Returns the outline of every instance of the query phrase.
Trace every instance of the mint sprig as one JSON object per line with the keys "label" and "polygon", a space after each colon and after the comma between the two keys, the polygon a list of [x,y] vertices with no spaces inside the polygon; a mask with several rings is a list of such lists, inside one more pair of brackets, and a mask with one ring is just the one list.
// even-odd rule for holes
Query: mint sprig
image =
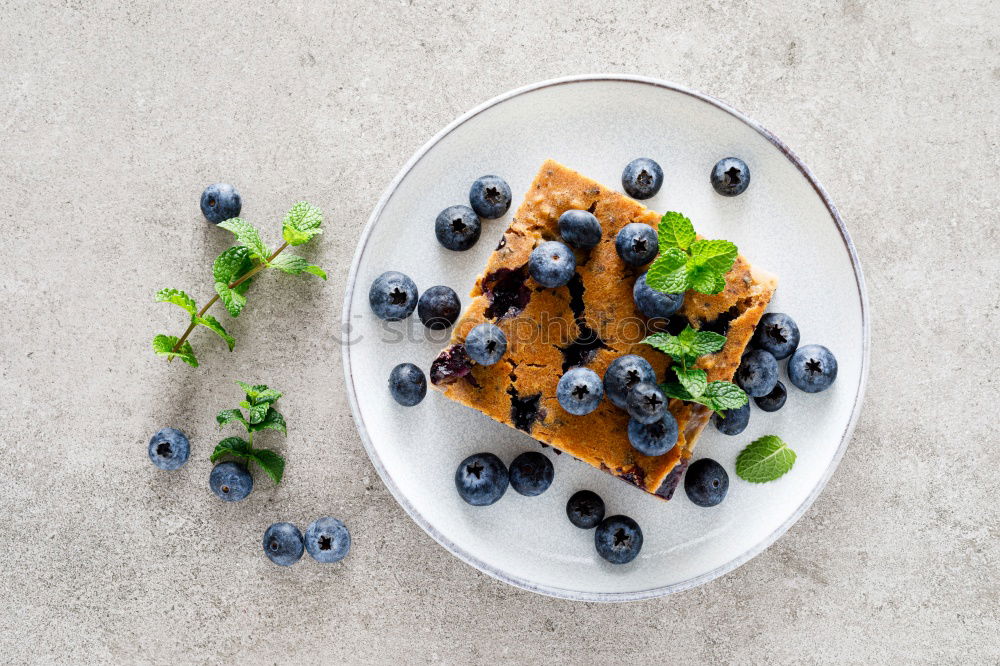
{"label": "mint sprig", "polygon": [[253,462],[259,467],[277,484],[281,481],[285,465],[284,457],[269,449],[253,448],[254,433],[267,429],[277,430],[287,435],[287,429],[284,417],[272,406],[283,394],[264,385],[252,385],[236,381],[246,395],[240,406],[247,410],[247,415],[239,408],[222,410],[215,416],[220,428],[231,423],[240,423],[247,432],[247,440],[240,437],[228,437],[218,442],[209,460],[214,463],[224,457],[235,457],[248,462]]}
{"label": "mint sprig", "polygon": [[767,435],[756,440],[742,450],[736,459],[736,472],[739,477],[751,483],[762,483],[776,480],[788,472],[793,466],[797,457],[794,451],[779,437],[775,435]]}
{"label": "mint sprig", "polygon": [[667,212],[662,216],[658,229],[660,255],[651,264],[646,277],[648,286],[659,291],[669,293],[681,293],[691,290],[710,295],[721,292],[726,286],[725,276],[732,268],[738,253],[737,247],[733,243],[723,240],[698,240],[691,221],[679,212]]}
{"label": "mint sprig", "polygon": [[190,317],[189,326],[180,337],[158,334],[153,341],[153,351],[171,361],[175,356],[196,368],[198,363],[188,338],[195,328],[202,326],[216,333],[232,352],[236,341],[215,317],[205,314],[220,299],[231,317],[238,317],[247,303],[246,293],[255,275],[265,268],[274,268],[293,275],[308,273],[327,280],[326,272],[297,255],[281,254],[287,247],[306,243],[321,232],[322,212],[307,202],[299,202],[292,207],[282,222],[282,235],[285,242],[275,251],[271,252],[254,226],[240,218],[232,218],[217,225],[233,233],[238,244],[225,250],[214,260],[212,269],[215,295],[199,310],[195,300],[183,291],[175,289],[163,289],[156,293],[155,301],[173,303],[186,311]]}
{"label": "mint sprig", "polygon": [[717,352],[723,348],[727,340],[725,336],[709,331],[697,331],[689,325],[676,336],[663,332],[650,335],[642,341],[670,356],[674,362],[671,368],[676,376],[677,381],[664,383],[660,387],[666,396],[703,405],[725,417],[724,411],[741,407],[748,402],[748,397],[738,386],[726,381],[716,381],[708,382],[706,370],[693,367],[700,356]]}

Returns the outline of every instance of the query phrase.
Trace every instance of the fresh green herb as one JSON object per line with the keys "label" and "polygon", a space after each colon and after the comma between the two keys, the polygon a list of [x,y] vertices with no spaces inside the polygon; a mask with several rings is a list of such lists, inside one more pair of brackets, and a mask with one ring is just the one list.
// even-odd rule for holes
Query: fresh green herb
{"label": "fresh green herb", "polygon": [[728,339],[724,336],[710,331],[697,331],[689,325],[678,335],[674,336],[663,332],[650,335],[642,341],[670,356],[674,362],[671,367],[678,381],[661,384],[661,389],[666,396],[705,405],[725,418],[724,411],[741,407],[748,402],[748,397],[738,386],[726,381],[716,381],[708,382],[706,370],[693,367],[699,357],[708,354],[714,353],[722,349]]}
{"label": "fresh green herb", "polygon": [[736,460],[736,472],[739,477],[751,483],[762,483],[775,480],[787,473],[794,465],[796,458],[795,452],[779,437],[775,435],[767,435],[756,440],[741,451]]}
{"label": "fresh green herb", "polygon": [[244,427],[247,433],[247,440],[240,437],[228,437],[220,441],[213,452],[210,459],[213,463],[225,456],[235,457],[257,464],[276,484],[281,482],[285,464],[284,458],[273,451],[253,447],[254,434],[263,430],[277,430],[287,435],[286,423],[283,417],[272,405],[281,397],[281,393],[264,385],[251,385],[241,382],[236,382],[245,393],[245,399],[238,404],[247,412],[237,408],[221,410],[216,417],[220,429],[227,424],[238,422]]}
{"label": "fresh green herb", "polygon": [[188,327],[180,337],[159,334],[154,338],[152,351],[171,360],[176,357],[194,367],[199,365],[188,338],[196,327],[204,326],[222,338],[231,352],[236,342],[215,317],[205,313],[220,299],[231,317],[238,317],[247,302],[246,293],[255,275],[265,268],[274,268],[293,275],[308,273],[326,280],[326,273],[319,267],[308,263],[304,258],[291,254],[282,254],[287,247],[305,244],[321,232],[322,214],[319,209],[305,202],[299,202],[293,206],[284,219],[282,226],[283,244],[271,253],[255,227],[240,218],[233,218],[217,225],[234,234],[239,245],[231,247],[220,254],[213,263],[213,276],[216,294],[199,310],[193,298],[181,290],[165,288],[156,293],[155,301],[175,304],[191,315]]}
{"label": "fresh green herb", "polygon": [[[679,212],[667,212],[662,217],[658,229],[659,255],[650,266],[646,276],[647,284],[654,289],[668,293],[681,293],[692,290],[705,294],[717,294],[726,287],[725,276],[732,268],[737,256],[737,247],[729,241],[699,239],[690,220]],[[730,382],[722,381],[708,382],[706,371],[693,367],[698,357],[719,351],[725,345],[726,337],[709,331],[697,331],[688,325],[678,336],[655,332],[643,341],[671,356],[677,381],[661,384],[661,389],[669,397],[705,405],[724,418],[724,411],[741,407],[748,402],[748,397],[741,389]]]}
{"label": "fresh green herb", "polygon": [[660,254],[651,265],[646,276],[647,284],[654,289],[668,293],[680,293],[691,290],[706,294],[717,294],[725,288],[725,275],[731,270],[737,256],[737,248],[733,243],[723,240],[698,240],[691,221],[681,213],[666,212],[660,222],[658,232]]}

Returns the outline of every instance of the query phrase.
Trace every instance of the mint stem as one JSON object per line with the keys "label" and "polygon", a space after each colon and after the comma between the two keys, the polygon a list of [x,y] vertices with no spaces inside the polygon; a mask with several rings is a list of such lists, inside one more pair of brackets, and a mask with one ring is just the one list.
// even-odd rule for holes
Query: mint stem
{"label": "mint stem", "polygon": [[[269,257],[265,261],[260,263],[237,280],[230,284],[228,288],[233,289],[247,280],[265,268],[270,263],[285,249],[289,246],[289,242],[285,242]],[[196,323],[192,322],[185,331],[174,346],[172,351],[177,352],[192,332],[196,326]],[[209,309],[213,305],[220,299],[219,295],[215,294],[197,313],[198,318],[203,316]],[[172,362],[174,356],[168,357],[168,362]]]}

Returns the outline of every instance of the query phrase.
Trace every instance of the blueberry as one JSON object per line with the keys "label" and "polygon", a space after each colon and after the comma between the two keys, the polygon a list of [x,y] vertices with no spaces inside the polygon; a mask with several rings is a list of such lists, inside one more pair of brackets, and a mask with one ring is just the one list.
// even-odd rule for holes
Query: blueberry
{"label": "blueberry", "polygon": [[510,486],[518,493],[525,496],[537,496],[546,491],[552,483],[554,475],[554,468],[552,462],[542,453],[535,451],[521,453],[511,463],[509,473]]}
{"label": "blueberry", "polygon": [[718,431],[724,434],[732,436],[740,434],[748,425],[750,413],[750,408],[749,401],[739,408],[734,410],[724,410],[724,419],[717,413],[713,415],[713,421]]}
{"label": "blueberry", "polygon": [[633,298],[636,306],[644,316],[651,318],[668,318],[679,310],[684,302],[684,293],[670,294],[658,291],[649,286],[646,281],[647,273],[643,273],[636,281],[633,290]]}
{"label": "blueberry", "polygon": [[721,503],[725,498],[728,490],[729,482],[728,474],[722,466],[714,460],[707,458],[703,458],[692,463],[687,470],[684,481],[685,491],[690,500],[699,507],[712,507]]}
{"label": "blueberry", "polygon": [[766,412],[775,412],[782,408],[786,401],[787,396],[787,392],[784,384],[780,380],[777,381],[773,390],[765,396],[755,397],[754,401],[760,409]]}
{"label": "blueberry", "polygon": [[316,520],[309,525],[304,536],[305,548],[316,561],[323,563],[332,563],[340,561],[348,555],[351,545],[351,539],[350,532],[342,521],[331,517],[323,517]]}
{"label": "blueberry", "polygon": [[572,250],[566,245],[557,241],[546,241],[537,246],[532,252],[529,258],[528,266],[531,277],[542,286],[552,288],[563,286],[569,282],[576,270],[576,261]]}
{"label": "blueberry", "polygon": [[571,246],[582,249],[594,248],[600,241],[602,234],[602,228],[596,216],[585,210],[572,209],[564,212],[558,219],[558,225],[560,234],[565,242]]}
{"label": "blueberry", "polygon": [[805,392],[814,393],[826,390],[833,384],[837,376],[838,365],[835,357],[825,346],[813,344],[805,346],[798,349],[789,360],[787,370],[789,378],[794,385]]}
{"label": "blueberry", "polygon": [[658,243],[656,231],[648,225],[640,223],[631,223],[624,226],[618,233],[615,241],[617,253],[624,262],[632,266],[642,266],[653,260],[658,252]]}
{"label": "blueberry", "polygon": [[461,462],[455,473],[455,484],[462,499],[473,506],[486,506],[494,503],[501,498],[506,491],[509,483],[508,469],[497,456],[491,453],[479,453],[470,456]]}
{"label": "blueberry", "polygon": [[476,326],[467,334],[465,342],[465,349],[470,358],[481,365],[491,365],[499,361],[507,350],[507,338],[501,329],[493,324],[487,322]]}
{"label": "blueberry", "polygon": [[647,382],[639,382],[628,392],[626,399],[626,408],[629,415],[632,419],[642,424],[649,424],[654,423],[662,418],[667,406],[667,399],[655,383]]}
{"label": "blueberry", "polygon": [[734,377],[735,383],[751,397],[758,397],[766,395],[772,391],[778,379],[778,365],[773,355],[764,350],[754,349],[744,355]]}
{"label": "blueberry", "polygon": [[418,317],[427,328],[440,330],[452,326],[459,316],[461,309],[461,303],[454,290],[447,286],[439,285],[428,289],[420,296],[417,307]]}
{"label": "blueberry", "polygon": [[294,524],[287,522],[273,523],[265,532],[262,541],[264,552],[273,563],[282,566],[290,566],[296,563],[302,556],[304,549],[303,534]]}
{"label": "blueberry", "polygon": [[575,415],[584,415],[596,410],[604,395],[604,387],[599,376],[596,372],[587,368],[577,367],[569,370],[560,378],[557,387],[557,399],[561,407],[569,413]]}
{"label": "blueberry", "polygon": [[676,420],[670,412],[664,412],[662,419],[650,424],[644,424],[633,419],[629,420],[627,428],[628,437],[631,444],[637,451],[647,456],[657,456],[665,454],[673,448],[678,438],[678,425]]}
{"label": "blueberry", "polygon": [[440,353],[432,362],[429,370],[430,380],[433,385],[444,385],[451,384],[470,374],[473,364],[465,349],[464,343],[451,345]]}
{"label": "blueberry", "polygon": [[598,526],[595,533],[595,546],[599,555],[610,563],[617,564],[625,564],[635,559],[641,550],[643,542],[642,530],[634,520],[624,515],[615,515],[604,519]]}
{"label": "blueberry", "polygon": [[750,171],[744,161],[735,157],[726,157],[715,164],[711,173],[711,183],[716,192],[725,196],[737,196],[746,190],[750,182]]}
{"label": "blueberry", "polygon": [[476,244],[481,234],[481,223],[475,212],[467,206],[461,205],[456,205],[444,209],[437,217],[435,223],[435,230],[436,236],[441,245],[450,250],[457,251],[467,250]]}
{"label": "blueberry", "polygon": [[605,513],[605,505],[600,496],[590,490],[581,490],[572,495],[568,501],[566,509],[569,520],[574,525],[582,529],[591,529],[595,527],[603,520]]}
{"label": "blueberry", "polygon": [[417,366],[411,363],[402,363],[395,366],[391,372],[388,382],[390,393],[397,403],[406,407],[418,405],[425,397],[427,390],[427,382],[423,371]]}
{"label": "blueberry", "polygon": [[508,210],[511,204],[512,198],[510,187],[501,177],[493,175],[487,175],[479,178],[471,185],[469,196],[471,208],[480,217],[486,219],[494,219],[502,217]]}
{"label": "blueberry", "polygon": [[369,304],[374,314],[379,318],[390,321],[396,321],[404,319],[412,314],[418,302],[418,292],[415,284],[409,277],[402,273],[394,271],[387,271],[374,280],[369,291]]}
{"label": "blueberry", "polygon": [[209,222],[216,224],[232,218],[238,217],[241,211],[241,196],[234,186],[224,183],[218,183],[207,186],[201,195],[200,207],[203,214]]}
{"label": "blueberry", "polygon": [[182,431],[170,427],[162,429],[153,435],[149,441],[148,448],[148,455],[152,463],[161,470],[176,470],[187,462],[190,451],[189,440]]}
{"label": "blueberry", "polygon": [[234,502],[245,499],[251,492],[253,488],[253,477],[244,465],[233,462],[223,462],[216,465],[211,471],[209,481],[211,490],[223,501]]}
{"label": "blueberry", "polygon": [[627,396],[632,387],[641,382],[656,382],[655,371],[647,360],[637,355],[625,355],[613,360],[604,374],[604,392],[614,405],[625,410]]}
{"label": "blueberry", "polygon": [[754,347],[770,352],[778,360],[786,358],[796,350],[800,339],[799,329],[793,319],[784,313],[766,313],[761,319],[754,333],[751,343]]}
{"label": "blueberry", "polygon": [[629,163],[625,168],[622,175],[622,185],[627,194],[635,199],[644,200],[655,196],[661,188],[663,181],[663,171],[658,163],[648,158],[637,158]]}

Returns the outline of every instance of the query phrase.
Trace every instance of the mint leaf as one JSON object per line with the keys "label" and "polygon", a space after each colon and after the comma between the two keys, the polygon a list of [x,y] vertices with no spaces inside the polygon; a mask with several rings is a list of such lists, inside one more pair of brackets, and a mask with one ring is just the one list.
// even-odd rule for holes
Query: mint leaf
{"label": "mint leaf", "polygon": [[259,423],[248,425],[248,430],[254,432],[266,429],[276,430],[281,432],[287,434],[286,424],[283,416],[276,410],[272,407],[268,407],[264,417]]}
{"label": "mint leaf", "polygon": [[796,459],[796,455],[781,438],[775,435],[769,435],[757,439],[741,451],[736,460],[736,472],[739,477],[751,483],[762,483],[774,480],[782,476],[792,468]]}
{"label": "mint leaf", "polygon": [[685,351],[685,355],[690,356],[693,352],[693,347],[694,343],[697,338],[697,331],[688,323],[683,330],[678,334],[677,338]]}
{"label": "mint leaf", "polygon": [[256,449],[249,456],[276,484],[280,484],[282,478],[285,465],[285,461],[283,457],[273,451],[266,449]]}
{"label": "mint leaf", "polygon": [[283,253],[274,259],[271,266],[290,274],[296,275],[302,273],[309,264],[305,259],[300,256],[292,254],[287,254]]}
{"label": "mint leaf", "polygon": [[688,325],[676,336],[661,332],[653,334],[644,339],[643,343],[649,344],[672,357],[676,364],[691,365],[696,361],[699,356],[717,351],[725,344],[726,337],[710,332],[699,332]]}
{"label": "mint leaf", "polygon": [[321,209],[303,201],[295,203],[286,215],[283,221],[283,227],[289,227],[299,231],[310,231],[315,230],[322,224],[323,216]]}
{"label": "mint leaf", "polygon": [[252,425],[261,423],[264,418],[269,407],[269,403],[265,403],[254,405],[247,401],[240,401],[240,406],[247,410],[248,414],[247,418],[252,427]]}
{"label": "mint leaf", "polygon": [[213,276],[215,281],[229,284],[241,277],[253,267],[253,262],[250,256],[250,250],[244,246],[233,246],[223,252],[213,261]]}
{"label": "mint leaf", "polygon": [[234,381],[243,391],[246,395],[248,399],[252,399],[257,396],[261,385],[256,386],[252,386],[248,384],[238,380]]}
{"label": "mint leaf", "polygon": [[194,299],[181,290],[173,289],[162,289],[155,294],[155,302],[168,302],[179,306],[191,314],[195,313],[197,309]]}
{"label": "mint leaf", "polygon": [[687,392],[681,384],[674,382],[660,383],[660,389],[666,397],[678,399],[685,401],[692,401],[693,399],[691,395]]}
{"label": "mint leaf", "polygon": [[693,400],[704,405],[717,412],[736,409],[747,403],[749,399],[745,392],[733,383],[725,381],[714,381],[708,384],[703,394]]}
{"label": "mint leaf", "polygon": [[642,342],[649,345],[670,356],[678,363],[682,363],[682,359],[685,357],[686,349],[677,336],[674,336],[664,332],[652,334],[645,338]]}
{"label": "mint leaf", "polygon": [[283,230],[283,238],[290,245],[295,246],[304,244],[308,242],[316,235],[322,233],[322,229],[316,229],[308,231],[300,231],[286,226]]}
{"label": "mint leaf", "polygon": [[[276,429],[284,431],[284,420],[270,405],[281,397],[281,393],[264,385],[250,385],[240,381],[236,381],[237,385],[246,393],[246,399],[238,404],[248,411],[249,430],[254,431],[265,428]],[[274,411],[274,415],[270,415],[273,421],[265,425],[270,412]]]}
{"label": "mint leaf", "polygon": [[258,393],[256,397],[252,400],[255,405],[265,404],[265,403],[269,404],[278,400],[282,394],[274,389],[269,389],[265,389]]}
{"label": "mint leaf", "polygon": [[650,266],[646,275],[647,284],[653,289],[667,293],[681,293],[689,289],[688,271],[687,267],[688,257],[684,251],[676,248],[671,248],[662,253]]}
{"label": "mint leaf", "polygon": [[218,443],[210,457],[210,462],[215,462],[220,458],[226,455],[231,455],[242,458],[247,459],[254,453],[249,443],[245,440],[239,437],[228,437]]}
{"label": "mint leaf", "polygon": [[255,258],[266,264],[270,253],[267,247],[263,242],[257,229],[247,222],[239,218],[232,218],[216,225],[232,232],[236,237],[237,242],[249,249],[251,258]]}
{"label": "mint leaf", "polygon": [[227,282],[216,282],[215,287],[216,291],[227,310],[232,317],[237,318],[246,304],[247,300],[244,294],[251,280],[247,280],[234,289],[230,289]]}
{"label": "mint leaf", "polygon": [[726,240],[697,240],[690,246],[690,255],[696,266],[706,266],[714,272],[724,275],[731,270],[737,256],[738,251],[736,245]]}
{"label": "mint leaf", "polygon": [[690,247],[691,257],[688,267],[688,272],[691,288],[701,293],[708,294],[720,293],[725,287],[725,276],[731,269],[737,256],[737,247],[729,241],[721,240],[696,240]]}
{"label": "mint leaf", "polygon": [[199,365],[189,341],[185,341],[177,351],[172,351],[179,339],[177,336],[171,336],[160,334],[155,337],[152,344],[153,350],[157,355],[165,356],[169,359],[177,357],[194,368]]}
{"label": "mint leaf", "polygon": [[250,385],[241,381],[236,381],[237,385],[243,390],[251,404],[258,405],[265,403],[272,403],[279,399],[282,394],[274,389],[270,389],[267,385]]}
{"label": "mint leaf", "polygon": [[689,268],[688,276],[690,288],[695,291],[700,293],[709,295],[719,293],[725,289],[726,283],[724,276],[712,271],[713,270],[705,266],[694,266]]}
{"label": "mint leaf", "polygon": [[720,412],[739,408],[748,402],[748,398],[744,392],[734,384],[724,381],[715,381],[702,385],[707,378],[705,371],[700,369],[690,369],[685,372],[680,368],[673,366],[679,382],[669,382],[661,384],[660,388],[666,396],[703,405],[716,412]]}
{"label": "mint leaf", "polygon": [[326,280],[326,273],[317,266],[311,265],[303,258],[297,255],[291,254],[282,254],[277,257],[271,262],[271,266],[290,274],[296,275],[307,272]]}
{"label": "mint leaf", "polygon": [[232,289],[228,286],[240,278],[253,268],[253,262],[251,258],[251,252],[246,246],[234,246],[221,253],[215,260],[213,266],[213,275],[215,282],[215,289],[230,315],[237,318],[246,303],[245,294],[253,279],[247,279]]}
{"label": "mint leaf", "polygon": [[229,351],[233,350],[235,343],[235,339],[229,334],[226,331],[218,320],[214,316],[206,314],[202,316],[192,315],[192,322],[210,329],[219,335],[227,344]]}
{"label": "mint leaf", "polygon": [[267,389],[257,394],[257,397],[253,399],[253,404],[257,405],[261,405],[265,403],[270,404],[282,396],[282,395],[273,389]]}
{"label": "mint leaf", "polygon": [[663,215],[659,224],[658,235],[660,252],[663,253],[672,248],[687,250],[697,237],[690,219],[677,212],[668,212]]}
{"label": "mint leaf", "polygon": [[693,400],[701,396],[705,391],[708,384],[706,371],[701,369],[691,368],[685,370],[680,366],[674,365],[673,369],[679,383],[687,394],[692,396],[686,400]]}
{"label": "mint leaf", "polygon": [[289,245],[296,246],[306,243],[323,231],[319,227],[322,223],[322,210],[304,202],[298,202],[290,209],[283,221],[283,238]]}
{"label": "mint leaf", "polygon": [[697,356],[701,356],[717,352],[723,348],[727,340],[726,336],[710,331],[697,331],[695,336],[690,346],[692,353]]}
{"label": "mint leaf", "polygon": [[241,423],[249,430],[249,425],[242,413],[239,409],[227,409],[219,412],[216,417],[217,423],[219,424],[220,428],[232,422],[237,421]]}
{"label": "mint leaf", "polygon": [[680,293],[690,289],[705,294],[719,293],[726,287],[725,276],[732,268],[737,256],[737,247],[730,242],[723,240],[699,240],[689,219],[678,212],[668,212],[662,217],[658,231],[660,256],[653,262],[647,274],[647,283],[654,289],[668,293]]}

